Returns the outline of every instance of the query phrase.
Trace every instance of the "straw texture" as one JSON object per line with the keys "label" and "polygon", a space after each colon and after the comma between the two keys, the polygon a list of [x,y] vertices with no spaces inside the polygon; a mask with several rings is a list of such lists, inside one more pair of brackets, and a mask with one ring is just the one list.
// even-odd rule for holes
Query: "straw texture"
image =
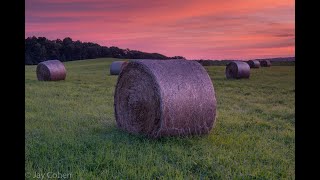
{"label": "straw texture", "polygon": [[54,81],[65,80],[66,76],[66,71],[65,67],[62,62],[61,62],[58,60],[50,60],[39,63],[37,66],[36,72],[37,76],[37,79],[40,81]]}
{"label": "straw texture", "polygon": [[234,61],[229,63],[228,63],[226,67],[226,72],[225,70],[226,78],[229,79],[234,79],[249,78],[250,76],[250,67],[247,63],[240,61]]}
{"label": "straw texture", "polygon": [[149,137],[156,138],[167,136],[179,136],[207,134],[213,128],[216,118],[216,101],[214,88],[211,80],[204,68],[198,62],[183,60],[139,60],[129,62],[125,69],[120,73],[115,90],[114,103],[116,121],[119,128],[134,134],[143,134]]}

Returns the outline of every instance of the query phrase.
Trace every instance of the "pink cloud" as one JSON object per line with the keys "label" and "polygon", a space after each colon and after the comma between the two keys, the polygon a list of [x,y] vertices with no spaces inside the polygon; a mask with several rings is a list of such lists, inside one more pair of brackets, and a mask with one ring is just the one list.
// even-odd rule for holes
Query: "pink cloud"
{"label": "pink cloud", "polygon": [[282,0],[240,0],[231,0],[227,1],[217,0],[183,0],[159,1],[139,0],[135,1],[123,0],[96,0],[92,1],[80,0],[63,1],[59,0],[26,0],[26,36],[44,36],[50,39],[63,38],[68,36],[76,40],[95,42],[103,45],[134,49],[149,52],[158,52],[169,56],[180,55],[190,58],[222,59],[229,58],[243,59],[250,58],[287,56],[294,56],[294,41],[295,33],[294,10],[294,1]]}

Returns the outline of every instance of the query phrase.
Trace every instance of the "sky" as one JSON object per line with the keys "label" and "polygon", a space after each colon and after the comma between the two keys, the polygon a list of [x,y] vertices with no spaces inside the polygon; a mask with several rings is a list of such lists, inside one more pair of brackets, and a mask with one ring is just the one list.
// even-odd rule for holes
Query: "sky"
{"label": "sky", "polygon": [[127,48],[151,53],[155,52],[170,56],[183,56],[189,59],[247,59],[281,57],[295,56],[295,0],[290,0],[25,0],[26,7],[25,16],[25,37],[45,37],[51,40],[68,37],[85,42],[93,42],[105,46],[116,46],[123,49]]}

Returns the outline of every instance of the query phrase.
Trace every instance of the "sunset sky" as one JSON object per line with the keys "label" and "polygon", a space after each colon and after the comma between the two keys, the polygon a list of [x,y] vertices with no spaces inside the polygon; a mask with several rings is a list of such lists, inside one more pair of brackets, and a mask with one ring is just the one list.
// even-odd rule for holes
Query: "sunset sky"
{"label": "sunset sky", "polygon": [[62,39],[66,37],[85,42],[94,42],[108,47],[114,46],[147,52],[157,52],[169,56],[181,55],[189,59],[246,59],[295,56],[295,7],[294,0],[26,0],[25,37],[42,36],[52,40],[57,38]]}

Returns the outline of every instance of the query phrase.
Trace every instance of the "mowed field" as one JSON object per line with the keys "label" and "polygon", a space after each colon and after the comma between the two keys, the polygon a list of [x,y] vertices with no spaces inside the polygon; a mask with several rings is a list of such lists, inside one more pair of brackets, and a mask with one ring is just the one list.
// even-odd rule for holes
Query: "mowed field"
{"label": "mowed field", "polygon": [[26,179],[32,179],[33,175],[50,173],[70,174],[71,179],[295,179],[295,66],[273,66],[269,68],[251,69],[250,79],[234,80],[226,80],[225,75],[225,66],[205,67],[213,82],[216,93],[217,103],[217,121],[215,127],[208,135],[188,137],[171,137],[154,140],[136,135],[132,135],[117,129],[114,115],[113,97],[117,76],[109,76],[109,67],[112,61],[120,59],[105,58],[101,59],[66,62],[67,76],[66,81],[52,82],[41,82],[36,79],[36,66],[25,66],[25,157]]}

